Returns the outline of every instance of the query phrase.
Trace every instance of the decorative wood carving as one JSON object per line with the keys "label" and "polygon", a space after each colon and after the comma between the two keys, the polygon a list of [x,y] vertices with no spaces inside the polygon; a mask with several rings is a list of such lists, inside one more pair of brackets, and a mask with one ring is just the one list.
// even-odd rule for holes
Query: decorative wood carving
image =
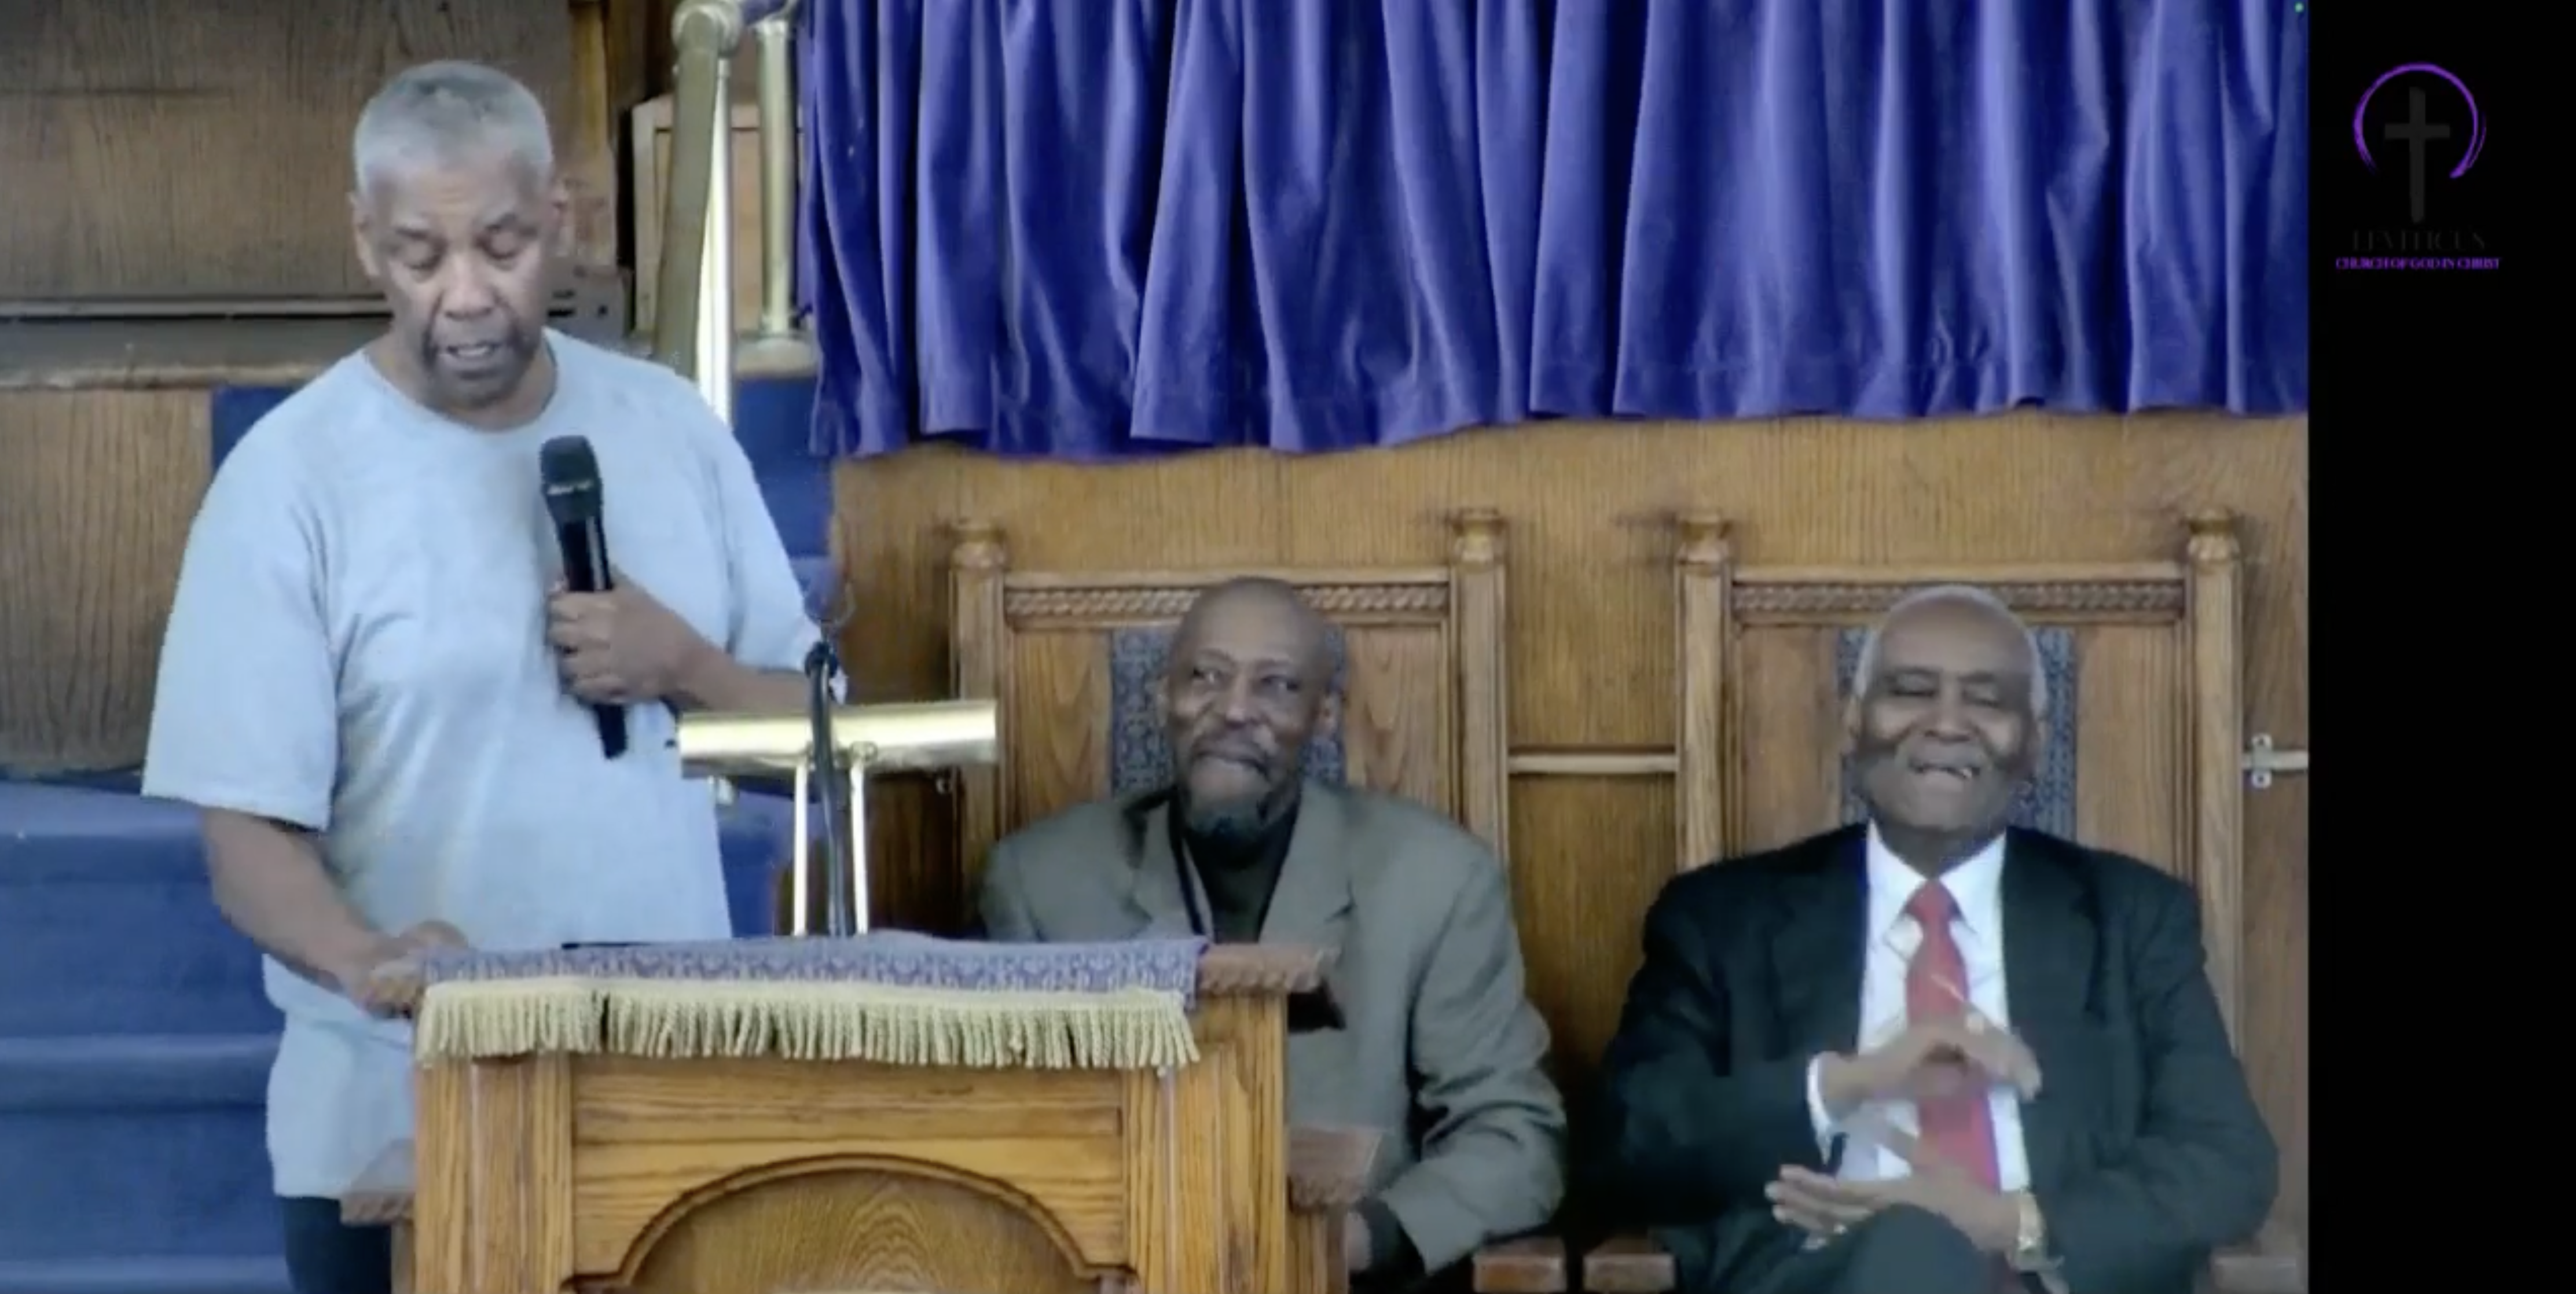
{"label": "decorative wood carving", "polygon": [[1318,977],[1320,962],[1269,951],[1217,961],[1213,978],[1239,991],[1202,998],[1196,1018],[1202,1060],[1173,1072],[988,1070],[736,1060],[670,1061],[563,1055],[427,1067],[418,1078],[422,1154],[390,1154],[343,1203],[349,1221],[394,1225],[405,1285],[460,1294],[519,1294],[536,1288],[704,1294],[795,1288],[987,1288],[1042,1293],[1342,1290],[1336,1266],[1315,1267],[1317,1253],[1337,1255],[1341,1212],[1363,1187],[1374,1134],[1284,1126],[1284,994],[1255,984],[1300,985]]}
{"label": "decorative wood carving", "polygon": [[1804,621],[1819,618],[1872,618],[1884,614],[1909,588],[1931,583],[1976,582],[2025,616],[2058,619],[2090,617],[2173,617],[2183,612],[2185,593],[2178,583],[2153,572],[2142,578],[2121,574],[2094,577],[2019,569],[1999,572],[2001,580],[1971,580],[1917,573],[1928,578],[1834,580],[1829,572],[1780,571],[1745,573],[1734,596],[1733,611],[1748,621]]}

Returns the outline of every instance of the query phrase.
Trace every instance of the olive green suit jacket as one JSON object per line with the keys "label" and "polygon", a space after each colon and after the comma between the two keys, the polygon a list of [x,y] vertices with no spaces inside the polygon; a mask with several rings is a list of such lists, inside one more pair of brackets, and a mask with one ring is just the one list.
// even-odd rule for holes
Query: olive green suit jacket
{"label": "olive green suit jacket", "polygon": [[[1488,846],[1447,819],[1399,798],[1308,782],[1262,935],[1263,942],[1337,948],[1340,954],[1329,979],[1344,1027],[1290,1035],[1287,1102],[1293,1124],[1377,1128],[1385,1137],[1373,1178],[1374,1190],[1432,1272],[1449,1267],[1487,1240],[1537,1227],[1553,1214],[1563,1186],[1564,1112],[1559,1094],[1543,1070],[1548,1031],[1524,993],[1524,966],[1503,869]],[[1193,934],[1169,825],[1169,789],[1089,803],[1034,824],[999,843],[986,863],[980,915],[988,936],[1009,942],[1097,942]]]}

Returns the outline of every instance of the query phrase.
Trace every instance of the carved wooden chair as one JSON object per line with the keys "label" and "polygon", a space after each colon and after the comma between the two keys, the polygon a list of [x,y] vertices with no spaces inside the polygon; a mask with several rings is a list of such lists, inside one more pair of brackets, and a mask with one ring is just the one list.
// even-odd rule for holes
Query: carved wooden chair
{"label": "carved wooden chair", "polygon": [[[1450,518],[1450,561],[1442,566],[1100,573],[1013,570],[999,529],[972,520],[954,525],[951,570],[956,695],[998,702],[1002,764],[959,773],[959,855],[968,894],[976,892],[988,852],[1011,830],[1085,800],[1159,786],[1172,777],[1153,694],[1176,622],[1199,592],[1233,577],[1264,574],[1294,586],[1330,624],[1345,701],[1341,731],[1309,750],[1310,774],[1408,797],[1444,809],[1508,860],[1503,521],[1491,511],[1465,511]],[[1294,1208],[1316,1221],[1299,1241],[1300,1261],[1325,1274],[1338,1274],[1338,1244],[1328,1239],[1366,1175],[1316,1173],[1291,1183]],[[1323,1163],[1332,1153],[1318,1141],[1307,1150],[1308,1162]]]}
{"label": "carved wooden chair", "polygon": [[[2243,796],[2239,549],[2230,518],[2214,512],[2189,518],[2180,561],[1973,568],[1737,568],[1722,519],[1696,515],[1679,521],[1676,564],[1681,694],[1677,869],[1685,870],[1856,820],[1861,811],[1840,757],[1840,715],[1867,626],[1908,591],[1934,583],[1972,583],[1994,591],[2034,626],[2051,695],[2049,744],[2033,786],[2015,808],[2018,822],[2160,862],[2199,888],[2211,976],[2232,1035],[2241,1016],[2243,951]],[[2287,1233],[2270,1229],[2253,1244],[2218,1255],[2207,1282],[2226,1294],[2289,1294],[2304,1290],[2304,1259]],[[1583,1290],[1655,1294],[1674,1289],[1673,1261],[1645,1236],[1619,1236],[1594,1247],[1582,1259]]]}
{"label": "carved wooden chair", "polygon": [[960,773],[959,852],[972,894],[988,851],[1009,831],[1082,801],[1159,785],[1171,777],[1151,687],[1164,666],[1171,630],[1197,594],[1228,579],[1257,574],[1290,583],[1329,623],[1346,698],[1341,732],[1310,750],[1311,775],[1375,788],[1443,808],[1507,858],[1502,519],[1489,511],[1467,511],[1451,518],[1451,562],[1446,566],[1129,572],[1012,571],[1000,531],[979,521],[955,524],[952,557],[953,655],[957,696],[997,700],[1003,763]]}

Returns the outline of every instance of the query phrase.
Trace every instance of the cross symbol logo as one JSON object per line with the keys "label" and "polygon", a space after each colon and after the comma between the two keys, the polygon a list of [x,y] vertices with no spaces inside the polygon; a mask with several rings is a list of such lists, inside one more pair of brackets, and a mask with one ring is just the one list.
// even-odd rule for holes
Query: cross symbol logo
{"label": "cross symbol logo", "polygon": [[[2407,117],[2382,127],[2379,137],[2382,143],[2405,145],[2407,157],[2409,223],[2425,223],[2428,161],[2433,155],[2428,146],[2459,138],[2455,124],[2430,117],[2428,86],[2420,83],[2407,86]],[[2419,63],[2400,66],[2380,76],[2362,95],[2353,114],[2354,146],[2366,168],[2377,171],[2366,119],[2372,101],[2381,88],[2404,74],[2422,74],[2442,80],[2455,90],[2467,116],[2465,143],[2447,176],[2458,179],[2476,162],[2484,142],[2484,124],[2473,95],[2457,76],[2435,64]]]}
{"label": "cross symbol logo", "polygon": [[2425,164],[2427,143],[2451,138],[2450,126],[2429,121],[2426,117],[2426,92],[2418,87],[2408,90],[2409,114],[2406,122],[2389,124],[2383,131],[2385,139],[2406,145],[2408,165],[2409,221],[2420,225],[2425,219]]}

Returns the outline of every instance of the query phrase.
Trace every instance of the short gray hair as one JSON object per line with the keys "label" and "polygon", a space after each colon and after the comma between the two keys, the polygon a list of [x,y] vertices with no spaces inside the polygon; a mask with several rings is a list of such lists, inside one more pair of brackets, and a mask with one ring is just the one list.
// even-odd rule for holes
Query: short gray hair
{"label": "short gray hair", "polygon": [[395,76],[364,108],[353,134],[352,157],[357,189],[366,194],[392,170],[408,165],[451,161],[474,150],[497,148],[542,179],[553,176],[554,160],[550,129],[542,104],[524,84],[497,69],[466,61],[439,61],[414,67]]}
{"label": "short gray hair", "polygon": [[2048,691],[2038,638],[2028,624],[2001,598],[1985,588],[1966,584],[1948,584],[1920,588],[1898,599],[1866,633],[1850,686],[1853,697],[1864,695],[1876,673],[1884,628],[1912,610],[1933,605],[1966,605],[1992,613],[2018,630],[2023,639],[2030,670],[2030,707],[2033,715],[2044,715],[2049,707]]}

